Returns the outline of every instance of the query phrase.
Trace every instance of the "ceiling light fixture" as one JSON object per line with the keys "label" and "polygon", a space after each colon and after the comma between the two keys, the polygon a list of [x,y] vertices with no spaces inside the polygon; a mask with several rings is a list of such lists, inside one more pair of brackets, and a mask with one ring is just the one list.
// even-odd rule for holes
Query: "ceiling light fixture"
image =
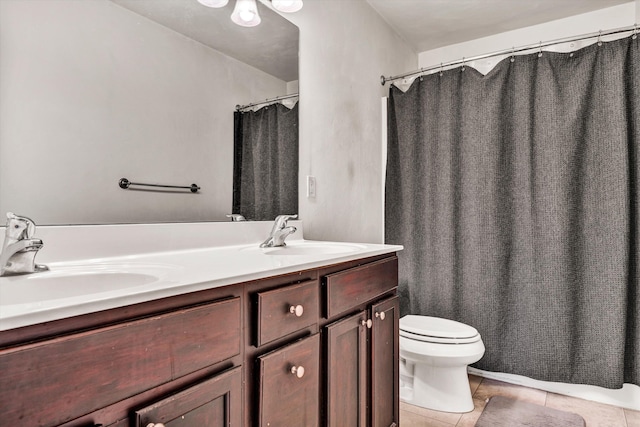
{"label": "ceiling light fixture", "polygon": [[255,0],[237,0],[233,11],[231,15],[231,20],[235,23],[241,26],[247,27],[251,27],[259,25],[261,21],[261,19],[258,13],[257,6]]}
{"label": "ceiling light fixture", "polygon": [[[231,16],[231,20],[240,26],[251,27],[259,25],[261,21],[255,0],[236,0],[235,6]],[[273,8],[281,12],[290,13],[299,11],[303,5],[303,0],[271,0]],[[228,4],[229,0],[196,0],[204,6],[215,8],[220,8],[224,7]]]}
{"label": "ceiling light fixture", "polygon": [[275,9],[282,12],[288,13],[297,12],[302,8],[303,4],[303,0],[272,0],[272,4]]}

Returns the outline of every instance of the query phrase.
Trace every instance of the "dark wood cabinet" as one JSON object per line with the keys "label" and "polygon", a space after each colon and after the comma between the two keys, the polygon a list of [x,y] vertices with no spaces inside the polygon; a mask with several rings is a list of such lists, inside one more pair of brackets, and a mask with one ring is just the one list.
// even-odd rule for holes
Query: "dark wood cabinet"
{"label": "dark wood cabinet", "polygon": [[259,292],[255,295],[257,311],[256,316],[257,320],[255,346],[258,347],[317,323],[319,314],[319,292],[317,280],[310,280],[298,283]]}
{"label": "dark wood cabinet", "polygon": [[370,332],[371,384],[370,388],[371,410],[371,427],[390,427],[399,425],[399,301],[398,297],[392,297],[372,305],[371,310],[372,327]]}
{"label": "dark wood cabinet", "polygon": [[327,356],[327,378],[326,409],[327,427],[338,427],[346,425],[357,427],[388,427],[397,425],[399,417],[399,391],[398,387],[399,370],[398,313],[399,305],[397,297],[391,297],[372,305],[369,310],[362,311],[326,326]]}
{"label": "dark wood cabinet", "polygon": [[3,425],[82,427],[86,426],[137,427],[159,424],[169,427],[193,426],[262,427],[293,426],[392,427],[398,418],[398,340],[397,257],[387,254],[132,305],[0,332],[0,411]]}
{"label": "dark wood cabinet", "polygon": [[326,418],[326,427],[340,427],[344,426],[365,427],[367,422],[367,330],[366,326],[367,313],[363,311],[347,317],[331,324],[326,327],[327,373]]}
{"label": "dark wood cabinet", "polygon": [[279,426],[294,426],[317,427],[319,419],[320,343],[319,334],[315,334],[258,357],[259,369],[259,407],[258,414],[260,427]]}
{"label": "dark wood cabinet", "polygon": [[317,326],[320,312],[319,284],[317,278],[317,269],[253,282],[246,286],[245,297],[249,305],[246,314],[247,329],[245,339],[246,388],[245,393],[247,409],[245,419],[245,427],[306,426],[315,427],[319,425],[320,380],[321,376],[320,355],[321,344]]}
{"label": "dark wood cabinet", "polygon": [[134,427],[146,427],[150,424],[162,423],[166,427],[216,426],[223,427],[239,426],[241,422],[242,407],[241,385],[242,381],[241,368],[236,367],[215,376],[169,396],[150,405],[135,411]]}
{"label": "dark wood cabinet", "polygon": [[384,295],[394,291],[397,287],[398,276],[397,257],[393,256],[342,270],[335,271],[324,275],[322,279],[325,300],[325,318],[333,319],[342,314],[352,311],[363,304],[369,304]]}
{"label": "dark wood cabinet", "polygon": [[[241,303],[239,297],[235,297],[105,326],[0,350],[0,410],[7,425],[25,425],[23,420],[29,420],[28,425],[52,426],[59,425],[117,402],[137,396],[190,374],[210,367],[241,354]],[[116,420],[90,420],[98,424],[109,424]]]}
{"label": "dark wood cabinet", "polygon": [[[392,257],[342,271],[330,273],[323,277],[324,292],[326,296],[326,316],[331,322],[324,327],[326,346],[326,365],[327,377],[325,399],[325,415],[327,427],[337,427],[347,425],[357,427],[388,427],[397,426],[399,422],[399,303],[396,294],[397,280],[397,258]],[[343,318],[338,316],[355,311]]]}

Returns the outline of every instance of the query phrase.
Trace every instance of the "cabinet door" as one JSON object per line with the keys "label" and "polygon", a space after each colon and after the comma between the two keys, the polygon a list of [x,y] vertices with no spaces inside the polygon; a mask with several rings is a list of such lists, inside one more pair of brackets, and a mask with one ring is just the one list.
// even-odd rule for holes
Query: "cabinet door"
{"label": "cabinet door", "polygon": [[286,427],[295,426],[314,427],[318,426],[319,412],[319,372],[320,342],[318,333],[258,357],[260,373],[259,382],[259,427]]}
{"label": "cabinet door", "polygon": [[373,305],[371,309],[372,314],[371,345],[371,427],[387,427],[399,425],[399,301],[397,296]]}
{"label": "cabinet door", "polygon": [[193,426],[224,427],[239,426],[242,419],[242,407],[241,384],[242,380],[241,367],[236,367],[224,372],[146,407],[135,412],[135,427],[145,427],[150,424],[162,423],[165,427],[186,427]]}
{"label": "cabinet door", "polygon": [[94,329],[57,337],[47,340],[0,350],[0,412],[6,425],[59,425],[154,388],[237,355],[241,353],[241,298],[233,298],[177,310]]}
{"label": "cabinet door", "polygon": [[331,324],[326,327],[327,346],[327,376],[326,413],[327,427],[365,427],[367,420],[367,330],[366,325],[367,317],[364,311]]}

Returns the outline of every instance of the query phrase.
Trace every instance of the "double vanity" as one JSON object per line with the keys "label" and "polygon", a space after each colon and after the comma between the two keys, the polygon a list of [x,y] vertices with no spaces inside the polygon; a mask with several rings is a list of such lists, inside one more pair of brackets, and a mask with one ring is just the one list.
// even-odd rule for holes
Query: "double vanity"
{"label": "double vanity", "polygon": [[398,341],[397,252],[401,246],[304,241],[300,222],[291,221],[299,230],[289,236],[285,247],[259,248],[271,226],[270,222],[40,227],[37,235],[45,242],[37,261],[48,266],[50,271],[0,278],[0,412],[6,425],[43,426],[238,426],[394,426],[398,424]]}

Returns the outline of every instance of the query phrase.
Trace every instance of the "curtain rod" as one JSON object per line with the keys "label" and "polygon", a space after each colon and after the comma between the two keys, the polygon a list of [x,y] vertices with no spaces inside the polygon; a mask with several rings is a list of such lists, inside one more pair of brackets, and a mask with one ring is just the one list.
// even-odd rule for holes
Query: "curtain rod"
{"label": "curtain rod", "polygon": [[248,105],[236,105],[236,111],[240,111],[244,109],[259,105],[265,104],[274,103],[278,101],[291,98],[297,97],[299,96],[298,92],[293,94],[280,96],[269,99],[266,99],[265,101],[247,104]]}
{"label": "curtain rod", "polygon": [[478,60],[508,54],[513,54],[534,49],[539,49],[558,44],[604,36],[633,31],[633,38],[637,38],[638,24],[631,26],[570,37],[532,44],[510,49],[506,49],[490,53],[462,59],[427,67],[422,68],[418,70],[395,76],[386,77],[382,74],[381,79],[381,86],[390,81],[393,81],[434,70],[442,69],[448,67],[459,65]]}

